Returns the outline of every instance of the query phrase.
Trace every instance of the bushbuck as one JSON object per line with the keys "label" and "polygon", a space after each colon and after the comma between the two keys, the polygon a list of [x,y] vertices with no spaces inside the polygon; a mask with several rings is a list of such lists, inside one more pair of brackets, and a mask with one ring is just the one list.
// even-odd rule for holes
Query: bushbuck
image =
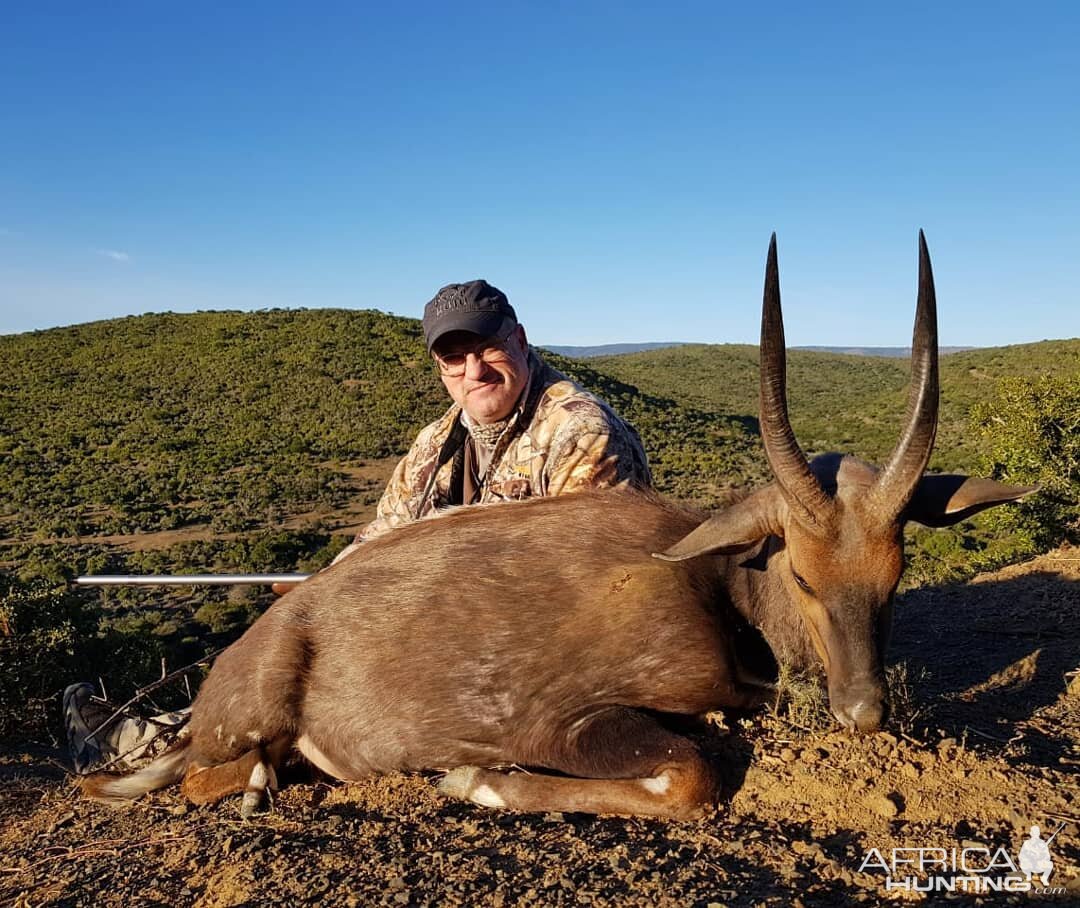
{"label": "bushbuck", "polygon": [[[935,291],[925,241],[920,231],[918,296],[909,400],[901,439],[882,470],[848,455],[826,454],[807,461],[788,422],[785,350],[774,234],[767,259],[760,351],[760,429],[774,480],[711,516],[690,511],[651,493],[622,489],[454,510],[378,538],[283,596],[218,658],[194,702],[188,735],[179,746],[132,776],[91,776],[83,784],[90,796],[116,802],[183,779],[182,792],[197,804],[245,791],[241,812],[248,816],[275,781],[275,769],[295,751],[327,774],[345,780],[396,770],[445,769],[441,791],[488,807],[692,818],[716,800],[718,780],[690,740],[672,729],[671,717],[756,705],[771,689],[756,674],[754,650],[764,638],[775,657],[800,667],[823,663],[831,710],[843,725],[863,733],[877,729],[885,717],[887,694],[883,663],[894,594],[903,569],[903,526],[909,520],[942,527],[1033,490],[957,475],[924,475],[935,436],[939,394]],[[533,772],[500,772],[512,764]]]}

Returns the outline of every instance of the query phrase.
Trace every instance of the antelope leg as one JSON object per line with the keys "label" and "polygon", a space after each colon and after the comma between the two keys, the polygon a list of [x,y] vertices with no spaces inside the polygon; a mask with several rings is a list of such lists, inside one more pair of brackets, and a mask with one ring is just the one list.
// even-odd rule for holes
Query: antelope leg
{"label": "antelope leg", "polygon": [[573,723],[547,756],[536,763],[577,777],[573,778],[520,772],[510,774],[468,766],[454,768],[441,782],[438,789],[445,794],[490,807],[502,807],[524,811],[559,811],[652,816],[687,819],[701,816],[715,800],[718,786],[712,770],[688,740],[667,730],[651,717],[630,709],[614,708]]}
{"label": "antelope leg", "polygon": [[189,767],[181,785],[182,795],[195,804],[213,803],[225,797],[242,792],[241,817],[247,819],[261,804],[265,792],[272,779],[276,782],[272,765],[261,748],[254,748],[232,761],[209,766],[193,764]]}

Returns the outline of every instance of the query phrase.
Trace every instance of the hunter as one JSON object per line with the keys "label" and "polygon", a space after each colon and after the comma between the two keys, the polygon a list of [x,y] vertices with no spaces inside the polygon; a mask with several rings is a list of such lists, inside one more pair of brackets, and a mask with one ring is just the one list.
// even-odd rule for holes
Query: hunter
{"label": "hunter", "polygon": [[[335,563],[357,551],[364,542],[415,520],[433,516],[447,507],[551,496],[627,483],[649,488],[651,473],[639,435],[610,406],[547,364],[528,345],[526,334],[505,294],[482,279],[443,287],[425,307],[422,323],[427,347],[453,405],[439,418],[421,430],[408,453],[399,461],[377,506],[376,516],[335,559]],[[86,682],[70,685],[64,693],[64,710],[69,746],[76,772],[85,773],[106,764],[115,769],[133,769],[161,751],[173,734],[161,734],[186,722],[186,710],[149,719],[124,718],[91,738],[91,734],[112,711]],[[285,593],[292,585],[278,584],[274,591]]]}

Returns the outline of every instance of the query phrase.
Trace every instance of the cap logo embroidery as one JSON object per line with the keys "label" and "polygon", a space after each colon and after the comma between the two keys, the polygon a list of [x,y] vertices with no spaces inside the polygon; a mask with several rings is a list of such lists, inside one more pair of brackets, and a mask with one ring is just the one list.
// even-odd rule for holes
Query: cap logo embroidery
{"label": "cap logo embroidery", "polygon": [[438,318],[449,312],[457,310],[469,308],[470,306],[469,302],[463,291],[459,288],[447,288],[439,293],[435,301],[433,317]]}

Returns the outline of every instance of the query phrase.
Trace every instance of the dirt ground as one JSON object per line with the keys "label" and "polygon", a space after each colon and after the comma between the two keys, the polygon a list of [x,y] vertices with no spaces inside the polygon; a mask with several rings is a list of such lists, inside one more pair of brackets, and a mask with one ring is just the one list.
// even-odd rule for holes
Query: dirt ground
{"label": "dirt ground", "polygon": [[[701,742],[726,779],[725,797],[709,819],[688,823],[565,814],[522,815],[445,801],[434,792],[436,776],[398,775],[352,784],[304,780],[282,789],[272,810],[242,823],[235,799],[212,808],[190,809],[169,789],[118,812],[76,798],[57,754],[31,744],[0,755],[0,905],[195,905],[207,908],[252,904],[413,905],[839,905],[858,902],[966,900],[988,905],[1039,902],[1080,905],[1080,549],[1064,549],[961,585],[919,589],[900,600],[890,658],[900,702],[889,730],[859,739],[836,730],[812,731],[788,711],[717,718]],[[909,862],[886,882],[893,849],[944,849],[943,859],[966,857],[971,878],[1001,880],[1003,853],[1014,863],[1033,823],[1051,836],[1053,893],[926,894],[895,887],[913,872]],[[951,880],[965,872],[930,870]],[[910,862],[919,853],[897,852]]]}

